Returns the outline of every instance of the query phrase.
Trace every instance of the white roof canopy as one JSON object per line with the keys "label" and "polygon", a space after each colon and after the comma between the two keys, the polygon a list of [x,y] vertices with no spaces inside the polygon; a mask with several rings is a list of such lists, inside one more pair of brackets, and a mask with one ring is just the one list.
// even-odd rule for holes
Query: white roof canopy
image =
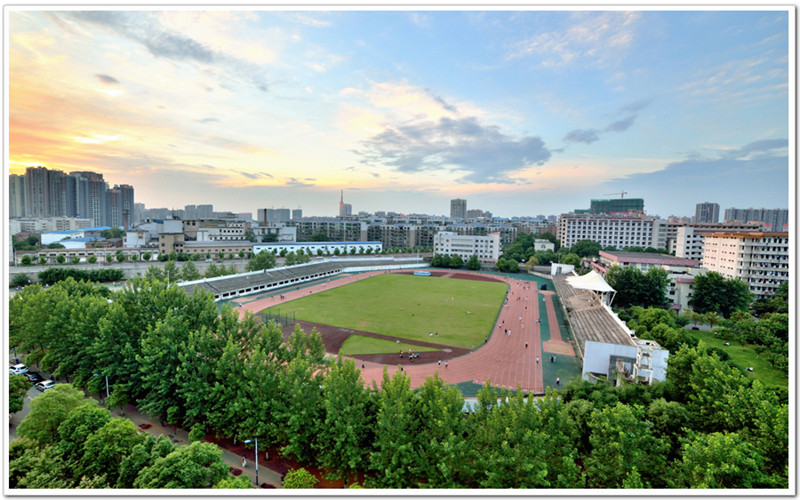
{"label": "white roof canopy", "polygon": [[604,279],[600,274],[593,270],[589,273],[582,276],[568,276],[566,279],[570,286],[577,289],[583,289],[601,292],[613,292],[615,291]]}

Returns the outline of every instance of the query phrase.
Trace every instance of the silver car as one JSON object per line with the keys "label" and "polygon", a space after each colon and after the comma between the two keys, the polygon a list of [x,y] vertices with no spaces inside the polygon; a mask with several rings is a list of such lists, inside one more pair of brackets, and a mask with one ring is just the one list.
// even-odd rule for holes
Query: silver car
{"label": "silver car", "polygon": [[55,383],[51,380],[45,380],[36,384],[35,385],[36,389],[42,392],[43,392],[54,387]]}
{"label": "silver car", "polygon": [[15,375],[26,374],[28,371],[28,367],[24,364],[19,364],[11,365],[9,368],[9,373],[13,375]]}

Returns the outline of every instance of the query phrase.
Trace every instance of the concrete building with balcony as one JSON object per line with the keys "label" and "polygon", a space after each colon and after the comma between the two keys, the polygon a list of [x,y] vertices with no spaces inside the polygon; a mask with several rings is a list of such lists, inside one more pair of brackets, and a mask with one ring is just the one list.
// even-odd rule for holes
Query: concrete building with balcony
{"label": "concrete building with balcony", "polygon": [[701,223],[683,224],[676,228],[676,235],[668,250],[674,251],[675,256],[697,260],[701,260],[703,252],[704,234],[723,232],[754,231],[759,231],[762,223],[756,222],[743,223],[739,222],[726,222],[724,223]]}
{"label": "concrete building with balcony", "polygon": [[449,255],[451,256],[456,255],[460,256],[465,262],[475,254],[481,264],[495,265],[500,256],[500,234],[496,232],[483,236],[476,236],[458,235],[457,233],[449,231],[439,231],[434,238],[434,254]]}
{"label": "concrete building with balcony", "polygon": [[328,218],[328,219],[319,218],[313,219],[305,219],[298,221],[292,221],[288,224],[297,228],[296,236],[298,241],[310,241],[314,234],[321,234],[325,236],[328,241],[348,241],[352,242],[368,240],[367,227],[366,222]]}
{"label": "concrete building with balcony", "polygon": [[745,281],[756,298],[768,298],[773,296],[775,291],[781,284],[789,282],[789,232],[728,232],[705,234],[702,266],[710,271],[714,271],[728,278],[736,278]]}

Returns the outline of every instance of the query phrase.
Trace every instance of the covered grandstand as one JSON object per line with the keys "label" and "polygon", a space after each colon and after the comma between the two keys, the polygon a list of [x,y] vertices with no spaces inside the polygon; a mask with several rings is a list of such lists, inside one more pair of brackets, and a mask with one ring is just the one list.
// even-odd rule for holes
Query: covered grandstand
{"label": "covered grandstand", "polygon": [[190,296],[198,289],[210,291],[214,296],[216,301],[230,299],[271,290],[276,290],[334,276],[346,272],[359,272],[384,269],[406,269],[422,267],[428,267],[421,258],[374,258],[356,258],[326,259],[310,263],[205,279],[186,282],[179,285]]}
{"label": "covered grandstand", "polygon": [[666,363],[669,352],[653,341],[639,339],[611,309],[607,303],[614,291],[600,276],[587,275],[581,278],[571,273],[552,276],[554,286],[561,300],[576,341],[579,355],[583,360],[583,378],[591,378],[599,375],[606,376],[610,380],[618,374],[629,380],[643,380],[649,383],[655,380],[664,380],[666,376]]}

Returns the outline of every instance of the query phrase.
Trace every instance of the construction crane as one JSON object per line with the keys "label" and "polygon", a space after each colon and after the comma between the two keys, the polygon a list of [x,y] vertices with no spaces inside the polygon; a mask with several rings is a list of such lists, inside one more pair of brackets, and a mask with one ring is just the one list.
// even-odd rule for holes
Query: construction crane
{"label": "construction crane", "polygon": [[620,195],[620,198],[623,199],[625,194],[629,194],[627,192],[623,191],[622,191],[618,193],[612,193],[606,194],[603,196]]}

